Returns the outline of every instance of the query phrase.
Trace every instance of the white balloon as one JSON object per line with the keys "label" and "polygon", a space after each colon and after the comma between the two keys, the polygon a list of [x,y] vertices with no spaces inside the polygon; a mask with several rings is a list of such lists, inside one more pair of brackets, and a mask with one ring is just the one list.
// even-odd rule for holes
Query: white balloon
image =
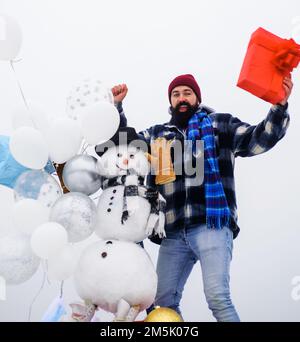
{"label": "white balloon", "polygon": [[48,130],[46,135],[46,139],[50,154],[50,159],[55,162],[60,164],[64,163],[70,159],[78,153],[82,141],[82,137],[81,130],[79,124],[68,118],[59,118],[54,121],[50,126]]}
{"label": "white balloon", "polygon": [[38,130],[45,135],[49,127],[48,113],[47,113],[39,106],[33,103],[28,102],[29,109],[23,107],[16,107],[12,112],[12,124],[14,129],[22,127],[30,127],[34,128]]}
{"label": "white balloon", "polygon": [[119,126],[120,120],[120,116],[115,106],[109,103],[105,102],[100,102],[87,108],[85,113],[82,117],[82,132],[84,137],[89,144],[94,145],[99,144],[110,139],[114,135],[117,130]]}
{"label": "white balloon", "polygon": [[21,127],[16,130],[12,135],[9,143],[9,147],[12,154],[15,159],[22,165],[29,168],[34,169],[41,169],[45,167],[47,163],[48,159],[48,151],[46,143],[44,138],[42,134],[37,130],[33,128],[29,127]]}
{"label": "white balloon", "polygon": [[33,252],[30,246],[30,239],[26,236],[22,234],[15,235],[6,236],[0,239],[0,275],[5,278],[6,282],[9,284],[19,284],[26,281],[37,271],[40,261],[40,260]]}
{"label": "white balloon", "polygon": [[0,14],[0,60],[13,60],[18,54],[20,50],[22,43],[22,32],[20,27],[18,23],[12,18],[6,15]]}
{"label": "white balloon", "polygon": [[67,244],[68,240],[67,233],[64,227],[57,223],[53,222],[49,222],[44,224],[43,224],[36,229],[33,233],[31,239],[31,246],[35,254],[40,257],[45,259],[49,259],[56,256],[59,252],[60,253]]}
{"label": "white balloon", "polygon": [[29,235],[31,235],[36,228],[42,224],[47,222],[49,219],[50,209],[45,206],[37,200],[29,199],[24,199],[14,204],[13,210],[13,217],[12,215],[14,225],[16,229],[17,229],[22,233]]}
{"label": "white balloon", "polygon": [[57,280],[62,281],[68,278],[74,274],[76,269],[80,254],[77,252],[73,246],[68,245],[56,256],[48,261],[48,275],[49,279]]}

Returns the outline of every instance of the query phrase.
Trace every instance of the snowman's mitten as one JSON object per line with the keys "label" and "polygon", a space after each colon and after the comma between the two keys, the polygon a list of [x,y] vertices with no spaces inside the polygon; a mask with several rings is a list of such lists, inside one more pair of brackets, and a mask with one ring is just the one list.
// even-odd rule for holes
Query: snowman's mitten
{"label": "snowman's mitten", "polygon": [[121,322],[125,321],[130,309],[130,305],[128,302],[121,298],[118,303],[117,306],[117,311],[115,315],[114,322]]}
{"label": "snowman's mitten", "polygon": [[129,311],[127,316],[126,317],[125,322],[133,322],[138,315],[140,311],[140,305],[135,305],[131,307]]}
{"label": "snowman's mitten", "polygon": [[153,228],[152,222],[153,224],[153,217],[151,217],[151,220],[148,220],[148,224],[146,230],[146,234],[149,236],[158,235],[159,239],[160,237],[161,239],[166,237],[165,229],[164,228],[164,224],[165,218],[163,213],[159,213],[159,219],[156,219],[155,222],[156,223],[154,227]]}
{"label": "snowman's mitten", "polygon": [[154,234],[154,231],[159,219],[158,216],[154,215],[149,214],[151,215],[149,216],[146,228],[146,232],[147,236],[150,236]]}

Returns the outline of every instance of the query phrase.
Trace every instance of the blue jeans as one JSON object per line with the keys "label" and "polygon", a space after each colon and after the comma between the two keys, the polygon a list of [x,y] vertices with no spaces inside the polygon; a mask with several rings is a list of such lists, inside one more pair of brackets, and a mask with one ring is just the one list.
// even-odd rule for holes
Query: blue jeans
{"label": "blue jeans", "polygon": [[205,224],[180,230],[174,233],[168,234],[167,238],[163,240],[160,248],[157,266],[158,280],[158,288],[155,301],[155,305],[172,308],[181,314],[179,306],[185,284],[190,274],[195,263],[199,260],[201,265],[204,289],[205,296],[209,307],[217,321],[224,322],[239,322],[239,317],[230,298],[229,277],[230,263],[232,258],[233,240],[232,231],[227,227],[220,230],[212,229],[208,229]]}

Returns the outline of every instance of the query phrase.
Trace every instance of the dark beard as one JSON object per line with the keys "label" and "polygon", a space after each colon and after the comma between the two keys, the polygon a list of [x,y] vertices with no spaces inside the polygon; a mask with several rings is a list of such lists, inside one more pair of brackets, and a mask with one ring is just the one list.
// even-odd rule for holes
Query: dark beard
{"label": "dark beard", "polygon": [[[171,106],[171,112],[172,118],[170,122],[170,123],[175,125],[180,128],[184,129],[187,128],[188,124],[189,121],[196,112],[198,108],[198,104],[192,106],[187,102],[180,102],[175,108]],[[187,106],[187,111],[185,112],[181,112],[180,113],[179,108],[183,105]]]}

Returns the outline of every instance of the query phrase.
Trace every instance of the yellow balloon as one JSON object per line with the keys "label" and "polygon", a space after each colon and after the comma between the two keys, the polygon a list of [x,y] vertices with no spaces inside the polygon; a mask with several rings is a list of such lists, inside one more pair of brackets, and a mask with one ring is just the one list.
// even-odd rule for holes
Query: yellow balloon
{"label": "yellow balloon", "polygon": [[164,307],[155,307],[155,309],[149,313],[144,322],[183,322],[182,318],[181,317],[177,312],[172,309]]}

